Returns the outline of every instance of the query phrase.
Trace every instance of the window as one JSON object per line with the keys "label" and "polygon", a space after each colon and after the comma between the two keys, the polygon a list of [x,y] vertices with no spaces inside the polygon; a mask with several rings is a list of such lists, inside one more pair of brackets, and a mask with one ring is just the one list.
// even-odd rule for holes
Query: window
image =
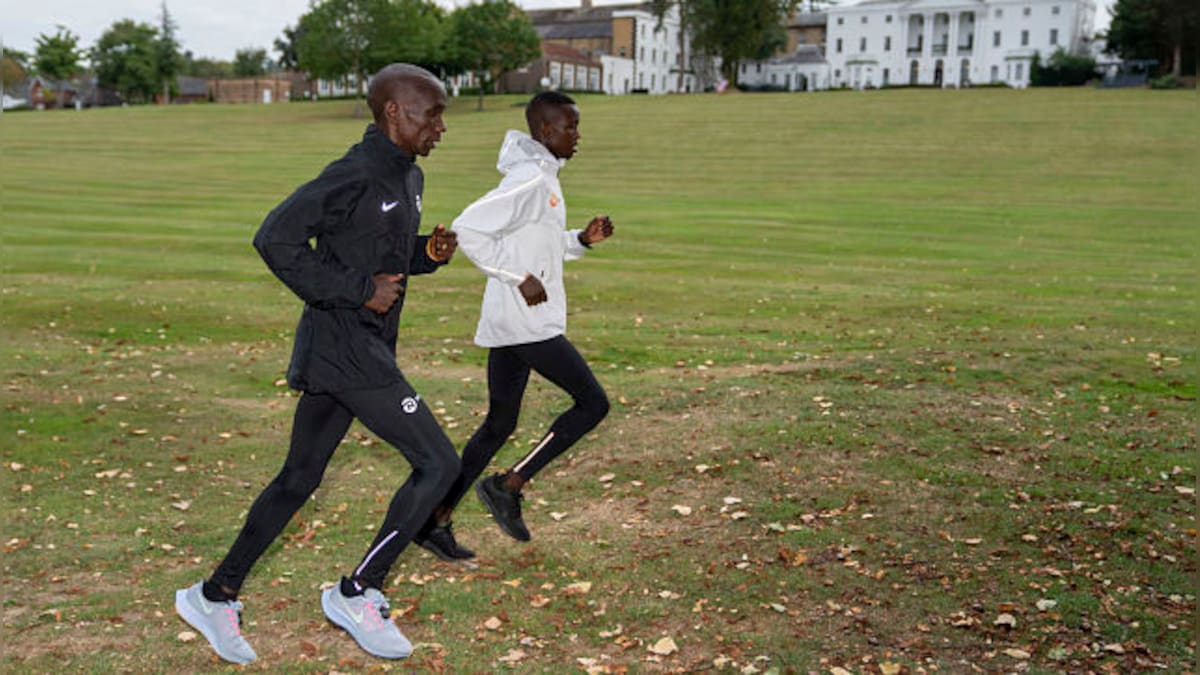
{"label": "window", "polygon": [[836,53],[841,53],[842,51],[842,40],[843,39],[839,38],[836,41],[836,50],[835,48]]}
{"label": "window", "polygon": [[1056,5],[1057,6],[1052,6],[1051,11],[1052,15],[1059,15],[1060,13],[1060,7]]}
{"label": "window", "polygon": [[860,52],[865,52],[867,49],[867,38],[863,36],[860,40]]}
{"label": "window", "polygon": [[892,23],[892,15],[886,15],[885,20],[886,23]]}
{"label": "window", "polygon": [[1058,45],[1058,29],[1050,29],[1050,37],[1049,41],[1051,45]]}
{"label": "window", "polygon": [[861,17],[861,23],[863,24],[867,24],[868,22],[868,17],[865,15]]}
{"label": "window", "polygon": [[998,81],[999,77],[998,66],[992,64],[990,72],[990,81],[994,82]]}
{"label": "window", "polygon": [[842,17],[838,17],[837,21],[837,25],[843,25],[844,23],[844,18]]}
{"label": "window", "polygon": [[652,73],[651,78],[651,90],[655,90],[656,75]]}
{"label": "window", "polygon": [[640,53],[639,60],[641,61],[645,61],[645,54],[644,47],[640,47]]}
{"label": "window", "polygon": [[994,13],[994,17],[997,18],[1002,18],[1003,16],[1003,9],[1001,8],[997,8]]}
{"label": "window", "polygon": [[657,54],[656,49],[652,49],[651,58],[651,63],[656,63],[657,59]]}
{"label": "window", "polygon": [[890,51],[891,49],[891,37],[889,36],[885,36],[884,46],[884,50],[886,51]]}
{"label": "window", "polygon": [[619,56],[621,57],[625,57],[626,55],[626,48],[624,47],[620,47],[619,50]]}
{"label": "window", "polygon": [[993,34],[993,47],[1001,47],[1001,32],[996,30]]}
{"label": "window", "polygon": [[762,70],[762,64],[760,61],[756,66],[756,72],[757,74],[761,74]]}
{"label": "window", "polygon": [[1025,17],[1031,16],[1031,8],[1029,7],[1024,7],[1023,10],[1023,16],[1027,16]]}
{"label": "window", "polygon": [[1023,79],[1023,63],[1017,62],[1015,65],[1015,78],[1019,81]]}
{"label": "window", "polygon": [[834,75],[835,80],[840,79],[841,75],[840,68],[839,70],[835,70]]}
{"label": "window", "polygon": [[1021,33],[1021,43],[1020,41],[1021,46],[1028,46],[1029,42],[1029,30],[1022,30]]}

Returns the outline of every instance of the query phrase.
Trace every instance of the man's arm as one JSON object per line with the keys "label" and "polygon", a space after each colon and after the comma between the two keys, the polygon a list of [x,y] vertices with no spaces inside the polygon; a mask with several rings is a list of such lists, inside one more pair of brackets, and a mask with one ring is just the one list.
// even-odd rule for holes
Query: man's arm
{"label": "man's arm", "polygon": [[365,183],[342,176],[324,174],[317,179],[301,187],[267,215],[254,238],[254,246],[270,269],[287,287],[308,304],[321,309],[337,307],[358,308],[371,301],[376,292],[376,283],[369,272],[351,269],[334,260],[322,260],[310,244],[310,239],[334,229],[348,220],[358,199],[365,190]]}
{"label": "man's arm", "polygon": [[446,229],[443,224],[438,224],[430,235],[419,235],[414,246],[409,267],[410,274],[415,275],[431,273],[450,261],[457,249],[457,236],[455,232]]}
{"label": "man's arm", "polygon": [[609,238],[614,233],[614,227],[608,215],[601,214],[594,217],[584,229],[566,231],[566,237],[565,260],[569,261],[578,259],[594,244]]}
{"label": "man's arm", "polygon": [[522,179],[510,175],[505,178],[498,187],[469,206],[452,223],[453,232],[457,234],[457,244],[472,263],[488,276],[511,286],[519,286],[528,277],[528,270],[516,269],[505,242],[506,236],[522,227],[532,219],[536,192],[541,179],[540,174]]}

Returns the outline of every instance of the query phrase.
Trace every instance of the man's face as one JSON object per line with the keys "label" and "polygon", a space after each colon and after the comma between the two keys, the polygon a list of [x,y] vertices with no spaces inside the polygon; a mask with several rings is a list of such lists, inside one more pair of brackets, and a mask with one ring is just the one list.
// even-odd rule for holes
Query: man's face
{"label": "man's face", "polygon": [[562,159],[570,159],[576,152],[580,135],[579,131],[580,113],[577,105],[561,105],[542,122],[542,143],[556,157]]}
{"label": "man's face", "polygon": [[446,93],[439,83],[431,81],[415,88],[402,100],[394,99],[398,109],[395,120],[395,134],[392,138],[400,148],[414,156],[428,156],[447,129],[442,118],[446,107]]}

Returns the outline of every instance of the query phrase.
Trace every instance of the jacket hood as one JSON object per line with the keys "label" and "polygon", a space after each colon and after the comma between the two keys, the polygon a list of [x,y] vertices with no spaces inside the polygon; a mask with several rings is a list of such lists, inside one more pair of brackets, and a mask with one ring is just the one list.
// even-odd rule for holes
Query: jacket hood
{"label": "jacket hood", "polygon": [[507,174],[517,166],[528,163],[535,163],[552,166],[556,169],[561,167],[566,161],[557,158],[544,146],[525,133],[515,130],[508,130],[499,152],[497,163],[497,169],[502,173]]}

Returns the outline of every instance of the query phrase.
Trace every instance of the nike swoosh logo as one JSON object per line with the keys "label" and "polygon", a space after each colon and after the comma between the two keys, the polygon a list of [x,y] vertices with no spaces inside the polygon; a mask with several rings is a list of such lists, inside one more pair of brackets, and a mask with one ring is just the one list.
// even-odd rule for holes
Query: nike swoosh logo
{"label": "nike swoosh logo", "polygon": [[212,608],[210,604],[201,592],[199,599],[202,611],[207,615],[212,614]]}
{"label": "nike swoosh logo", "polygon": [[399,201],[393,201],[391,202],[383,202],[381,206],[382,211],[386,213],[390,211],[396,207],[399,203]]}

